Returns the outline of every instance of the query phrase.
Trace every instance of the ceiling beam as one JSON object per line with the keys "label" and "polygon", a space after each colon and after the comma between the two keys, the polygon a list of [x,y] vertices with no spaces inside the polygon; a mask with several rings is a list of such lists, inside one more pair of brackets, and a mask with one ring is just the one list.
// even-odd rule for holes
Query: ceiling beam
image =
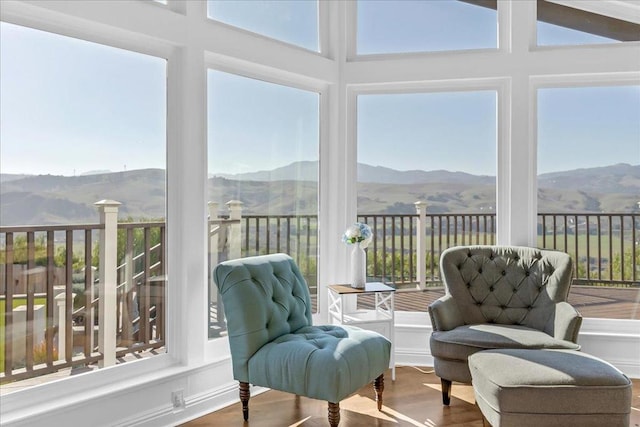
{"label": "ceiling beam", "polygon": [[[542,0],[537,0],[537,19],[543,22],[596,35],[609,38],[620,41],[640,41],[640,25],[636,23],[599,14],[580,9]],[[497,10],[497,0],[458,0],[460,1],[478,6]]]}

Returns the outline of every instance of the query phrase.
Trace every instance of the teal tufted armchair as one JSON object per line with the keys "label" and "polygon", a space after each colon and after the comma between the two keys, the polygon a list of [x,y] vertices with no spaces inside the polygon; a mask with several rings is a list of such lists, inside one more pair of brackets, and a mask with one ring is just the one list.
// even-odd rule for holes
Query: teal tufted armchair
{"label": "teal tufted armchair", "polygon": [[574,308],[566,302],[571,284],[572,262],[570,255],[562,252],[515,246],[458,246],[447,249],[441,254],[440,263],[441,276],[445,287],[445,295],[430,305],[429,310],[433,331],[429,341],[436,375],[441,378],[443,404],[450,405],[451,381],[471,383],[471,376],[467,362],[467,357],[476,352],[488,349],[512,348],[525,349],[559,349],[580,350],[577,340],[582,318]]}
{"label": "teal tufted armchair", "polygon": [[389,365],[391,343],[378,333],[347,326],[313,326],[310,298],[307,285],[293,259],[286,254],[274,254],[226,261],[215,267],[214,278],[223,302],[227,325],[234,377],[239,383],[244,420],[248,420],[249,383],[312,398],[328,401],[328,418],[331,426],[337,426],[340,420],[339,401],[373,380],[379,411],[382,404],[383,374]]}

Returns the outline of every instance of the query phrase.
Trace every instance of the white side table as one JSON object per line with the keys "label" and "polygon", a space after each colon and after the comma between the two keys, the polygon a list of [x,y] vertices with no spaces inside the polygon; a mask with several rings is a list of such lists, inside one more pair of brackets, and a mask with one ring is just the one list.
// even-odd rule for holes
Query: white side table
{"label": "white side table", "polygon": [[[377,332],[386,337],[391,342],[390,365],[392,372],[392,380],[395,381],[395,357],[394,334],[394,300],[395,288],[380,282],[365,283],[365,289],[357,289],[347,285],[328,285],[329,309],[329,323],[341,325],[354,325],[369,330]],[[356,296],[355,307],[357,307],[357,296],[375,294],[374,309],[347,310],[346,296]]]}

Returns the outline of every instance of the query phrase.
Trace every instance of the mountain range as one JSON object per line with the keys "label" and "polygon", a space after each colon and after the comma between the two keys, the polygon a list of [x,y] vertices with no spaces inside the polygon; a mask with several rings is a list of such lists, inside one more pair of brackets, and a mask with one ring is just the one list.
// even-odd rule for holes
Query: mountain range
{"label": "mountain range", "polygon": [[[112,173],[98,173],[73,177],[48,175],[14,175],[0,174],[0,224],[4,226],[80,223],[96,223],[98,216],[93,203],[103,199],[113,199],[121,202],[120,217],[137,219],[163,219],[165,210],[165,171],[160,169],[142,169]],[[384,213],[407,214],[415,213],[414,201],[421,200],[427,202],[427,213],[476,213],[495,210],[495,177],[440,170],[434,171],[400,171],[384,167],[358,164],[358,212],[377,214]],[[627,212],[635,210],[640,199],[640,165],[618,164],[610,166],[549,173],[539,175],[539,212]],[[318,162],[297,162],[274,170],[209,177],[209,200],[222,204],[233,199],[241,199],[246,214],[290,214],[294,212],[312,214],[317,213],[317,186]],[[295,180],[295,176],[301,176],[303,180]]]}

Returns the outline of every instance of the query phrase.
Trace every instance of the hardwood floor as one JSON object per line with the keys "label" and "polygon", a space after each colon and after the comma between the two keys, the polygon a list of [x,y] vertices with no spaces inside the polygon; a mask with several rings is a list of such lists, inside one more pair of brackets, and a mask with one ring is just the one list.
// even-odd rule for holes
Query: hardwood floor
{"label": "hardwood floor", "polygon": [[[381,412],[377,411],[372,384],[365,387],[340,403],[341,411],[340,427],[402,427],[406,426],[433,427],[449,426],[456,427],[482,427],[481,413],[475,405],[472,387],[468,385],[453,383],[451,404],[448,408],[441,404],[440,381],[433,373],[432,368],[397,366],[396,371],[397,379],[392,383],[390,370],[385,375],[385,387],[383,395],[383,407]],[[250,398],[249,404],[249,423],[244,423],[240,404],[235,404],[187,423],[182,427],[233,427],[237,426],[250,427],[288,427],[301,426],[306,427],[327,426],[327,402],[301,397],[277,391],[270,391]],[[630,427],[640,427],[640,380],[634,380],[632,408]]]}

